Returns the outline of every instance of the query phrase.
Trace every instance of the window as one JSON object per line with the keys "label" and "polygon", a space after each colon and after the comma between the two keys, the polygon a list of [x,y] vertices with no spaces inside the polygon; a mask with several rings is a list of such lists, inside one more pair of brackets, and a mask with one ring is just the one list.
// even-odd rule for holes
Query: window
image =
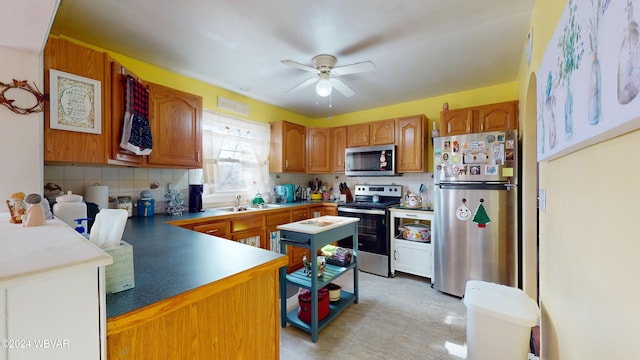
{"label": "window", "polygon": [[268,188],[269,175],[268,161],[270,134],[270,126],[267,124],[236,118],[229,115],[203,110],[203,173],[205,185],[205,203],[229,201],[232,195],[239,193],[252,195]]}

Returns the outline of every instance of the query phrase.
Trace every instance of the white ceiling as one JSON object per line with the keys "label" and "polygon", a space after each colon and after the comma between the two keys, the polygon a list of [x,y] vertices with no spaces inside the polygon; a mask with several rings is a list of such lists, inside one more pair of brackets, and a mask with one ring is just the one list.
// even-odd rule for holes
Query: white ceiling
{"label": "white ceiling", "polygon": [[17,49],[37,54],[39,54],[43,48],[51,25],[52,16],[55,12],[59,0],[0,0],[0,8],[2,8],[4,14],[10,14],[4,17],[0,25],[0,46]]}
{"label": "white ceiling", "polygon": [[[317,118],[420,99],[512,81],[516,78],[535,0],[179,0],[62,0],[52,26],[52,34],[64,35],[111,50],[297,113]],[[315,75],[280,63],[287,58],[310,66],[313,56],[324,53],[338,57],[337,66],[370,60],[376,65],[375,71],[340,76],[357,94],[348,98],[334,91],[330,98],[317,98],[313,85],[292,93],[285,92]]]}

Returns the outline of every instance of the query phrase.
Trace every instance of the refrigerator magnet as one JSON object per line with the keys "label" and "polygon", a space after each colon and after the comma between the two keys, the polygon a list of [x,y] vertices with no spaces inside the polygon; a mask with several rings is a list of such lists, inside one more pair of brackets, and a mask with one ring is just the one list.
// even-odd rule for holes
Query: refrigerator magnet
{"label": "refrigerator magnet", "polygon": [[463,199],[462,202],[463,202],[456,210],[456,216],[458,220],[464,221],[468,220],[471,216],[471,212],[469,208],[465,205],[466,200]]}
{"label": "refrigerator magnet", "polygon": [[444,140],[443,143],[443,147],[444,151],[450,151],[451,149],[451,141],[449,140]]}
{"label": "refrigerator magnet", "polygon": [[477,208],[472,221],[478,224],[477,226],[480,228],[485,228],[487,223],[491,222],[491,220],[486,211],[483,205],[484,200],[480,198],[480,202]]}
{"label": "refrigerator magnet", "polygon": [[498,171],[497,170],[497,166],[495,165],[485,165],[485,175],[497,175]]}
{"label": "refrigerator magnet", "polygon": [[514,149],[515,143],[513,139],[510,139],[506,141],[505,145],[506,149]]}
{"label": "refrigerator magnet", "polygon": [[471,175],[480,175],[481,173],[481,167],[478,165],[473,165],[469,166],[469,171]]}
{"label": "refrigerator magnet", "polygon": [[449,177],[453,176],[453,174],[451,166],[447,165],[443,166],[443,168],[445,177]]}
{"label": "refrigerator magnet", "polygon": [[497,135],[497,141],[500,142],[504,142],[505,140],[505,133],[500,133],[498,134]]}
{"label": "refrigerator magnet", "polygon": [[459,142],[457,140],[453,140],[452,143],[452,152],[455,153],[459,152]]}
{"label": "refrigerator magnet", "polygon": [[505,160],[509,161],[513,161],[514,159],[514,151],[508,151],[505,156]]}

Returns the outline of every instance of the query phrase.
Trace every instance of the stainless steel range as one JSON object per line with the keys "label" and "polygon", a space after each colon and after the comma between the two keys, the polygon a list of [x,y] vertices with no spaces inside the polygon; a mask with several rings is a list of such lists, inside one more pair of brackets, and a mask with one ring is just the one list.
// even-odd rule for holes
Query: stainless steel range
{"label": "stainless steel range", "polygon": [[[402,196],[402,185],[355,185],[354,201],[338,205],[338,215],[356,217],[360,219],[358,223],[358,264],[359,270],[386,277],[390,277],[390,243],[388,226],[389,222],[389,208],[398,204]],[[352,238],[349,237],[338,242],[340,246],[352,248]]]}

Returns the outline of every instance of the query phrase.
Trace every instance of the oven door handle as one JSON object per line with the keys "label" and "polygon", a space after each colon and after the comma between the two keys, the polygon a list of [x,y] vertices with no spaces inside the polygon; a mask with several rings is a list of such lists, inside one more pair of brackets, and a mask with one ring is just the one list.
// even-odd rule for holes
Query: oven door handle
{"label": "oven door handle", "polygon": [[377,209],[362,209],[356,208],[342,207],[338,207],[338,212],[343,212],[352,213],[363,214],[384,215],[385,215],[385,210]]}

